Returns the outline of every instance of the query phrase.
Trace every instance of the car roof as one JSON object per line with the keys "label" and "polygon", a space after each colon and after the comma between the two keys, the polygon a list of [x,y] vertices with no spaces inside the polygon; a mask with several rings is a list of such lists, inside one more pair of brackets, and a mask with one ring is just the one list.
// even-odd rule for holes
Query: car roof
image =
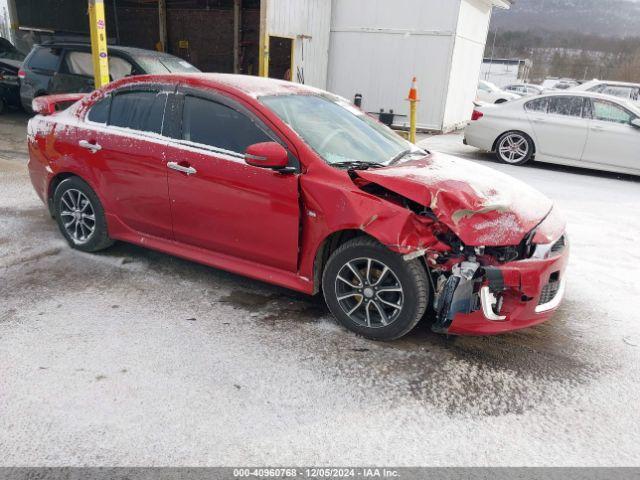
{"label": "car roof", "polygon": [[267,96],[286,95],[326,95],[328,93],[316,88],[288,81],[256,76],[212,73],[173,73],[161,75],[146,75],[134,77],[128,77],[118,82],[118,86],[131,85],[138,83],[162,82],[183,83],[190,86],[207,88],[208,87],[237,92],[256,98]]}
{"label": "car roof", "polygon": [[540,85],[529,83],[520,82],[518,83],[513,83],[506,86],[521,86],[538,88],[542,88],[542,86]]}
{"label": "car roof", "polygon": [[525,103],[536,100],[537,99],[551,97],[561,97],[572,96],[585,97],[610,101],[621,105],[639,115],[640,115],[640,108],[632,102],[619,97],[594,92],[584,91],[564,90],[566,91],[548,92],[535,97],[527,97],[511,102],[512,103],[520,102]]}
{"label": "car roof", "polygon": [[639,87],[640,85],[639,83],[625,82],[620,81],[598,80],[593,80],[586,83],[594,85],[599,84],[603,84],[615,86]]}
{"label": "car roof", "polygon": [[[159,52],[154,50],[150,50],[134,47],[115,45],[108,45],[108,51],[113,52],[119,52],[127,54],[134,57],[137,56],[173,57],[174,56],[164,52]],[[71,49],[75,48],[84,49],[91,49],[91,45],[89,43],[77,42],[48,42],[38,45],[39,47],[54,48],[67,48]]]}

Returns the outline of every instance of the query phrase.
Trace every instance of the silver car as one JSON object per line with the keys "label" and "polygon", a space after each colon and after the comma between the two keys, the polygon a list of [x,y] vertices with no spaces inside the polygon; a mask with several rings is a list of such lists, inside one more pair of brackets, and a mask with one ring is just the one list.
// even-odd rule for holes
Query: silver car
{"label": "silver car", "polygon": [[465,143],[487,151],[495,152],[499,160],[512,165],[522,165],[532,160],[593,169],[640,175],[640,108],[632,102],[611,96],[587,92],[572,92],[555,93],[521,99],[501,105],[489,105],[478,107],[474,110],[472,120],[465,130]]}

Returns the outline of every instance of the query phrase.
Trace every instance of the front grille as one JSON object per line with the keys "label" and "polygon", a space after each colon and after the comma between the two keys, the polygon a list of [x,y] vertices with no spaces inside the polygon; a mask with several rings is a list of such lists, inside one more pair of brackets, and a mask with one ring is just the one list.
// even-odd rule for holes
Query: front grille
{"label": "front grille", "polygon": [[558,278],[554,280],[549,282],[542,290],[541,296],[538,305],[544,305],[549,303],[554,300],[560,288],[561,284]]}
{"label": "front grille", "polygon": [[563,251],[566,246],[566,237],[563,235],[551,248],[551,252],[554,253],[558,253]]}

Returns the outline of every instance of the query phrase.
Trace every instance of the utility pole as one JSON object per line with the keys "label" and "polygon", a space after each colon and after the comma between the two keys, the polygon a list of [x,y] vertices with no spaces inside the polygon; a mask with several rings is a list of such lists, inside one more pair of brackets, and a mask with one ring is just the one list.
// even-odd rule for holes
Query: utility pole
{"label": "utility pole", "polygon": [[96,88],[100,88],[110,82],[108,57],[105,13],[104,0],[89,0],[89,9],[92,57],[93,61],[94,81]]}
{"label": "utility pole", "polygon": [[259,76],[267,77],[269,69],[269,38],[267,28],[268,0],[260,0],[260,10],[259,55]]}
{"label": "utility pole", "polygon": [[240,48],[241,26],[241,18],[242,0],[234,0],[233,13],[233,27],[234,31],[233,38],[233,62],[234,60],[233,70],[236,74],[240,73]]}
{"label": "utility pole", "polygon": [[159,0],[158,3],[159,27],[159,42],[160,46],[159,50],[163,52],[168,52],[168,44],[167,21],[167,15],[166,0]]}

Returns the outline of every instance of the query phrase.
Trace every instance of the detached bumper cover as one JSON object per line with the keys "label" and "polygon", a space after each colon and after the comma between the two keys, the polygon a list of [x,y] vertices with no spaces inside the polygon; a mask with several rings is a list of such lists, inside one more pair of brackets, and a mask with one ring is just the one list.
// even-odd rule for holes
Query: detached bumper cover
{"label": "detached bumper cover", "polygon": [[548,320],[560,305],[563,298],[566,285],[565,273],[569,256],[569,249],[567,245],[561,253],[545,259],[533,259],[518,261],[489,269],[487,277],[479,292],[480,308],[472,313],[459,313],[455,317],[445,333],[457,335],[485,335],[498,334],[534,326]]}

